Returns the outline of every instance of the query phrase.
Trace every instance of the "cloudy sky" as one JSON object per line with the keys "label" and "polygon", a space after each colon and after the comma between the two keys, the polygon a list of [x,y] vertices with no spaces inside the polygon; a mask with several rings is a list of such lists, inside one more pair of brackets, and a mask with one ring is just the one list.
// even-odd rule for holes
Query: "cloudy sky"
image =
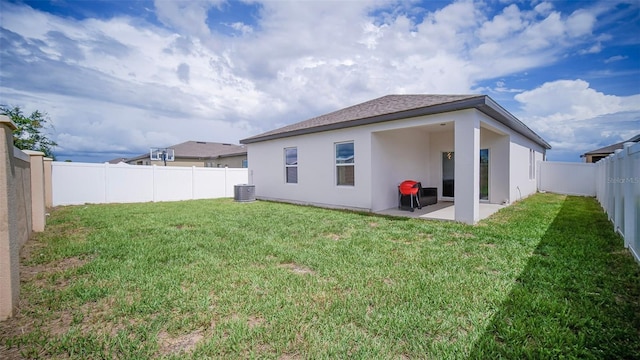
{"label": "cloudy sky", "polygon": [[27,113],[37,109],[49,113],[53,127],[49,136],[60,145],[54,151],[59,160],[98,162],[141,154],[153,147],[163,147],[190,140],[238,143],[240,139],[388,94],[487,94],[552,144],[549,160],[580,161],[579,154],[629,138],[640,132],[640,1],[440,1],[401,1],[389,0],[329,1],[119,0],[0,1],[0,104],[22,107]]}

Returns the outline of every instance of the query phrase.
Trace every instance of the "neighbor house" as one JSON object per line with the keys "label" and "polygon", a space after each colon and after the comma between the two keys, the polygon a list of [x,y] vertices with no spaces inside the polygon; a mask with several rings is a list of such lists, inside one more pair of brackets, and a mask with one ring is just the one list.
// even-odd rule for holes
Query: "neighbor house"
{"label": "neighbor house", "polygon": [[479,202],[485,202],[501,204],[513,202],[536,192],[536,162],[544,160],[549,144],[519,120],[486,95],[389,95],[242,140],[241,144],[247,144],[250,180],[255,186],[256,198],[376,212],[398,206],[398,186],[405,178],[420,181],[424,187],[437,187],[438,201],[455,201],[455,220],[472,224],[479,220]]}
{"label": "neighbor house", "polygon": [[[194,141],[188,141],[183,143],[167,147],[169,149],[173,149],[174,157],[172,160],[167,162],[167,166],[183,166],[214,167],[247,168],[247,152],[245,146],[225,143]],[[164,160],[152,160],[149,152],[135,157],[127,159],[123,162],[133,165],[164,165]]]}
{"label": "neighbor house", "polygon": [[584,153],[579,157],[584,158],[585,163],[594,163],[604,158],[605,158],[619,149],[623,149],[625,143],[630,142],[640,142],[640,133],[628,140],[604,147]]}

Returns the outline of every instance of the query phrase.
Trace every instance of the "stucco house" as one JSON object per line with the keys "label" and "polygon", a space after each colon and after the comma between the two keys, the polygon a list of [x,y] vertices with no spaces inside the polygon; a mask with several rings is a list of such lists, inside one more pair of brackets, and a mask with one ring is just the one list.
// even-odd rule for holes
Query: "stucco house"
{"label": "stucco house", "polygon": [[[247,152],[245,146],[225,143],[197,141],[186,141],[186,142],[167,147],[174,150],[174,160],[167,162],[167,166],[180,166],[215,167],[247,168]],[[132,165],[164,165],[163,160],[150,160],[150,153],[146,153],[135,157],[123,160],[125,162]]]}
{"label": "stucco house", "polygon": [[579,156],[587,163],[595,163],[604,158],[605,158],[619,149],[623,149],[625,143],[630,142],[640,142],[640,133],[627,140],[611,145],[587,152]]}
{"label": "stucco house", "polygon": [[389,95],[244,139],[239,142],[247,145],[250,181],[255,185],[256,198],[263,199],[376,212],[398,206],[398,185],[405,179],[420,181],[424,187],[436,187],[439,201],[455,201],[455,220],[472,224],[479,220],[479,202],[499,204],[513,202],[536,192],[536,161],[544,161],[549,144],[519,120],[486,95]]}

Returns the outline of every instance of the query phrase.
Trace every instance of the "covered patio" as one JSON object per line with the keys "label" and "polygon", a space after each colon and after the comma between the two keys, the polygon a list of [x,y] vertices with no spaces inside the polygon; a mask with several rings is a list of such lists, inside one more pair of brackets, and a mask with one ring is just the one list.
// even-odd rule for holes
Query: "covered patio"
{"label": "covered patio", "polygon": [[[439,201],[438,203],[431,205],[425,206],[420,209],[416,208],[413,212],[406,210],[402,210],[397,207],[387,209],[375,212],[377,214],[402,217],[417,218],[428,220],[434,220],[455,221],[455,204],[451,201]],[[479,207],[479,221],[489,217],[501,209],[505,207],[505,205],[480,202]]]}
{"label": "covered patio", "polygon": [[[510,202],[510,177],[509,173],[510,137],[506,131],[487,117],[477,113],[463,111],[417,119],[413,123],[408,121],[404,123],[405,127],[396,126],[372,133],[372,184],[372,212],[398,216],[455,221],[473,224],[491,215],[503,206],[498,204]],[[438,203],[411,212],[397,209],[398,196],[397,187],[403,180],[413,180],[421,182],[422,187],[436,190]]]}

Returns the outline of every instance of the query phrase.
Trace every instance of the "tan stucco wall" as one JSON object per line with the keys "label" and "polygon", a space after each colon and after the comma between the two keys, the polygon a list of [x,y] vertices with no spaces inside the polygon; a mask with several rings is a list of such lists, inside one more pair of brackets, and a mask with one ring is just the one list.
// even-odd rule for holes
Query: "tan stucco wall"
{"label": "tan stucco wall", "polygon": [[18,302],[20,281],[19,270],[19,253],[22,246],[27,242],[33,231],[43,231],[45,227],[45,177],[43,153],[35,151],[21,151],[14,147],[12,131],[16,128],[14,123],[6,116],[2,115],[0,119],[0,321],[13,316]]}
{"label": "tan stucco wall", "polygon": [[23,172],[17,169],[16,162],[13,156],[14,149],[12,131],[16,127],[7,116],[0,116],[0,321],[12,316],[18,301],[19,293],[19,261],[20,233],[18,221],[18,214],[20,210],[15,205],[19,203],[17,196],[17,183]]}
{"label": "tan stucco wall", "polygon": [[[191,159],[187,160],[181,159],[177,159],[174,161],[167,161],[166,166],[172,166],[189,167],[193,166],[204,167],[204,160],[193,160]],[[149,165],[164,166],[164,161],[151,161],[147,158],[148,159],[136,160],[129,162],[129,164],[134,165]],[[142,162],[141,164],[138,162]]]}
{"label": "tan stucco wall", "polygon": [[28,161],[29,157],[19,153],[18,149],[13,160],[14,165],[13,170],[15,174],[14,179],[13,190],[15,194],[13,202],[8,205],[13,208],[9,210],[16,213],[15,223],[17,224],[18,236],[18,248],[21,248],[29,238],[32,231],[32,223],[33,215],[31,209],[31,181]]}
{"label": "tan stucco wall", "polygon": [[238,168],[242,168],[242,161],[247,159],[247,155],[243,155],[241,156],[237,156],[218,158],[219,159],[210,160],[208,161],[215,164],[219,164],[221,166],[215,166],[215,165],[212,167],[221,167]]}

